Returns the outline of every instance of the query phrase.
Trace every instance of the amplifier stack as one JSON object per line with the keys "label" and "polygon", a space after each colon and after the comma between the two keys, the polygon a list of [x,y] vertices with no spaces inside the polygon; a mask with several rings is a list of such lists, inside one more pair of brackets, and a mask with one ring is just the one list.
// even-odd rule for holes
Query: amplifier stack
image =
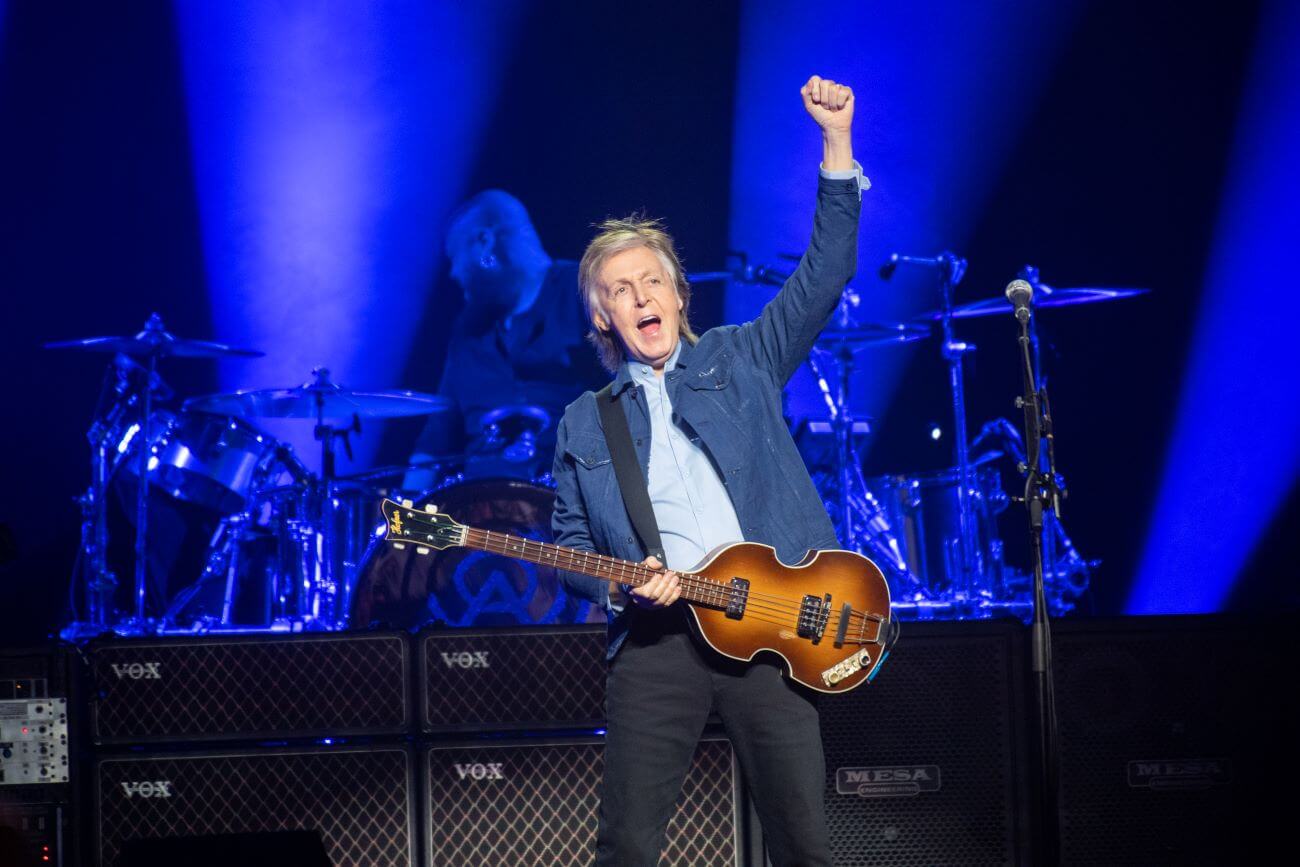
{"label": "amplifier stack", "polygon": [[[94,641],[83,650],[84,687],[60,652],[0,657],[0,865],[48,855],[46,863],[108,867],[263,863],[408,866],[586,864],[593,857],[603,756],[605,633],[601,626],[290,635]],[[1034,864],[1040,834],[1057,831],[1064,864],[1225,862],[1286,823],[1275,785],[1297,769],[1292,733],[1300,728],[1300,698],[1280,680],[1298,663],[1293,620],[1261,625],[1213,617],[1061,622],[1054,637],[1061,766],[1060,817],[1041,815],[1033,768],[1026,629],[1015,621],[913,623],[872,685],[821,700],[828,820],[835,864]],[[762,867],[761,841],[728,740],[711,727],[699,746],[670,827],[662,864]],[[68,816],[86,816],[78,852]],[[90,745],[88,773],[80,774],[77,743]],[[281,852],[280,861],[251,861],[251,852]]]}
{"label": "amplifier stack", "polygon": [[[269,846],[276,833],[300,832],[280,845],[316,845],[335,867],[588,863],[594,853],[599,785],[603,764],[605,629],[597,625],[483,630],[427,630],[413,637],[401,632],[269,637],[202,637],[93,642],[87,653],[91,687],[90,736],[94,744],[92,862],[101,867],[142,867],[184,854],[191,867],[229,841],[250,836]],[[741,863],[744,816],[734,757],[726,739],[714,735],[701,742],[670,829],[664,864],[734,866]],[[193,851],[175,849],[189,840]]]}

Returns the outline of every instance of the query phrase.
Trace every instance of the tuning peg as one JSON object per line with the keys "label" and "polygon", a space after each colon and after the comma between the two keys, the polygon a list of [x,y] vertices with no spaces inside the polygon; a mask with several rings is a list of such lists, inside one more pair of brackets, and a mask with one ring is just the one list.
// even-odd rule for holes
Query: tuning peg
{"label": "tuning peg", "polygon": [[417,554],[422,555],[426,555],[430,554],[430,549],[426,547],[417,547],[416,550]]}
{"label": "tuning peg", "polygon": [[438,508],[436,504],[430,504],[424,505],[424,511],[427,513],[436,513]]}
{"label": "tuning peg", "polygon": [[392,545],[393,548],[399,550],[405,550],[407,544],[399,542],[393,542]]}

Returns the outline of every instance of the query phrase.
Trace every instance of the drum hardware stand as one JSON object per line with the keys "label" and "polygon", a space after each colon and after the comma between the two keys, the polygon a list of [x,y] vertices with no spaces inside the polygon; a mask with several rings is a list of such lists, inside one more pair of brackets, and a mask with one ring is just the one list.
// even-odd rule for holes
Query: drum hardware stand
{"label": "drum hardware stand", "polygon": [[[152,387],[145,387],[143,397],[142,414],[137,435],[140,446],[137,471],[138,479],[136,510],[135,557],[134,572],[134,616],[123,622],[117,630],[125,635],[148,633],[152,628],[146,616],[146,605],[148,505],[148,475],[152,444],[151,416],[152,412]],[[157,376],[157,362],[163,343],[168,337],[158,313],[152,313],[146,323],[144,329],[136,338],[150,344],[152,350],[147,353],[148,384],[152,384]]]}
{"label": "drum hardware stand", "polygon": [[[881,506],[869,489],[862,473],[861,456],[853,444],[853,434],[866,430],[868,423],[865,419],[854,419],[850,409],[850,385],[854,362],[853,347],[846,342],[840,344],[831,355],[837,363],[837,386],[833,395],[816,348],[809,354],[808,362],[827,408],[836,447],[836,472],[839,508],[839,539],[847,549],[871,554],[883,561],[898,578],[901,584],[913,590],[920,589],[919,579],[911,571],[901,552]],[[854,326],[849,309],[860,305],[860,297],[855,290],[847,288],[836,313],[836,324],[846,331]],[[863,531],[860,536],[854,518],[855,512],[862,514]]]}
{"label": "drum hardware stand", "polygon": [[[1016,406],[1024,412],[1025,441],[1028,460],[1023,464],[1026,474],[1024,502],[1027,508],[1034,566],[1033,614],[1031,638],[1032,668],[1038,717],[1038,765],[1047,821],[1043,822],[1042,863],[1059,864],[1059,768],[1058,735],[1051,656],[1050,624],[1045,592],[1043,535],[1045,514],[1057,516],[1064,493],[1058,485],[1054,459],[1054,437],[1050,410],[1045,389],[1041,389],[1033,357],[1030,329],[1032,290],[1026,281],[1016,281],[1008,289],[1008,297],[1015,301],[1024,394],[1016,399]],[[1018,285],[1023,287],[1023,300],[1016,300],[1012,289]],[[1044,440],[1046,444],[1046,471],[1041,467]]]}
{"label": "drum hardware stand", "polygon": [[325,390],[338,388],[331,382],[328,368],[313,369],[316,411],[315,438],[321,443],[322,467],[321,475],[308,481],[306,491],[308,522],[315,520],[316,528],[304,527],[303,543],[312,547],[303,565],[314,572],[314,597],[307,600],[307,611],[300,612],[314,628],[331,629],[342,628],[345,612],[338,612],[340,579],[347,577],[335,574],[335,556],[337,545],[337,528],[332,511],[335,481],[337,477],[335,447],[340,441],[348,457],[352,458],[349,434],[361,432],[360,414],[354,412],[348,427],[340,428],[325,423]]}
{"label": "drum hardware stand", "polygon": [[[129,406],[137,401],[129,380],[129,369],[118,363],[119,355],[108,366],[100,401],[101,406],[88,432],[88,438],[92,447],[92,469],[90,486],[76,499],[82,515],[81,534],[81,552],[84,572],[88,621],[70,624],[63,632],[64,639],[74,640],[84,633],[96,635],[110,630],[109,618],[112,608],[113,593],[120,582],[107,563],[108,530],[106,509],[111,462],[110,450],[113,446],[109,441],[116,424]],[[114,379],[113,391],[115,398],[105,407],[109,379]],[[152,388],[153,382],[148,382],[145,388]]]}
{"label": "drum hardware stand", "polygon": [[963,357],[977,349],[974,345],[955,339],[953,328],[954,310],[953,293],[965,275],[967,261],[947,250],[934,257],[917,257],[893,253],[880,269],[880,277],[888,280],[900,264],[931,268],[939,272],[942,302],[939,315],[942,335],[941,355],[948,364],[954,423],[954,453],[957,475],[959,534],[957,557],[960,561],[961,585],[958,589],[957,601],[972,604],[976,602],[980,565],[976,562],[973,518],[970,500],[972,494],[968,435],[965,409]]}

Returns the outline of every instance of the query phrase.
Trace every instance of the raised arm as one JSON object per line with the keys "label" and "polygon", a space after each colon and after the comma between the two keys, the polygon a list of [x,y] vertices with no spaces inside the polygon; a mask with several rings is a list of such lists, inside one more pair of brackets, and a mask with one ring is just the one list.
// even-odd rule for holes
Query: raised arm
{"label": "raised arm", "polygon": [[778,386],[783,386],[806,358],[816,338],[834,312],[843,291],[856,268],[858,229],[861,200],[859,181],[860,169],[852,155],[851,130],[855,100],[851,88],[814,75],[800,90],[805,109],[819,127],[823,144],[823,155],[812,237],[797,269],[757,319],[740,327],[737,341],[753,358],[754,362],[768,370]]}

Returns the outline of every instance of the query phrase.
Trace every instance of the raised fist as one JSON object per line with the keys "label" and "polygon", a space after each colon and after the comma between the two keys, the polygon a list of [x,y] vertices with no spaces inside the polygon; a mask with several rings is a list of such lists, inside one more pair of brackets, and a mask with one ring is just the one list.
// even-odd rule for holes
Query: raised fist
{"label": "raised fist", "polygon": [[801,89],[805,109],[825,133],[848,133],[851,127],[854,108],[854,95],[850,87],[813,75]]}

